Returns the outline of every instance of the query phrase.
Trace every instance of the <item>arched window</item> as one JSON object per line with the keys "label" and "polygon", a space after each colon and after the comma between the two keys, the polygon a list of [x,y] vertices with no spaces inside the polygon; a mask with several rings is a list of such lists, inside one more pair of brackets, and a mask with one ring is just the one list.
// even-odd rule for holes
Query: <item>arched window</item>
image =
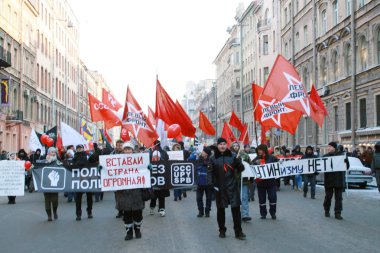
{"label": "arched window", "polygon": [[351,45],[349,44],[347,44],[344,51],[344,55],[345,67],[346,75],[348,76],[352,74],[352,54]]}
{"label": "arched window", "polygon": [[325,57],[322,57],[321,60],[320,67],[321,83],[324,85],[326,85],[327,81],[327,62]]}
{"label": "arched window", "polygon": [[362,72],[363,71],[367,69],[367,62],[368,56],[367,45],[366,40],[364,36],[363,35],[360,39],[359,45],[359,49],[358,54],[359,54],[360,64],[359,68]]}
{"label": "arched window", "polygon": [[327,31],[327,17],[326,10],[323,10],[321,13],[321,35],[325,34]]}
{"label": "arched window", "polygon": [[334,26],[338,24],[338,5],[337,0],[336,0],[332,3],[333,11],[333,24]]}
{"label": "arched window", "polygon": [[264,19],[264,25],[267,25],[269,22],[269,9],[266,9]]}
{"label": "arched window", "polygon": [[338,62],[338,58],[337,51],[333,51],[332,54],[332,60],[331,58],[332,65],[333,75],[333,79],[335,82],[338,78],[339,68]]}

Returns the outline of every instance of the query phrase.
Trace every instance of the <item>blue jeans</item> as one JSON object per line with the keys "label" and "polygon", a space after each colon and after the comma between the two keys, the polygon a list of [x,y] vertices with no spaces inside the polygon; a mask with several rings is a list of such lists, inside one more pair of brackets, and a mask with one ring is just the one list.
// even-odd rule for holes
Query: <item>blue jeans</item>
{"label": "blue jeans", "polygon": [[314,174],[310,174],[312,175],[305,175],[303,176],[304,180],[304,185],[303,190],[306,195],[308,191],[308,184],[310,181],[311,191],[311,196],[313,197],[315,196],[316,184],[316,175]]}
{"label": "blue jeans", "polygon": [[300,175],[295,175],[295,182],[298,188],[298,189],[302,189],[302,175],[298,174]]}
{"label": "blue jeans", "polygon": [[174,198],[176,199],[181,197],[182,193],[182,189],[174,189]]}
{"label": "blue jeans", "polygon": [[243,184],[242,189],[242,199],[241,210],[241,214],[242,218],[249,217],[249,201],[248,203],[249,195],[249,186],[247,184]]}

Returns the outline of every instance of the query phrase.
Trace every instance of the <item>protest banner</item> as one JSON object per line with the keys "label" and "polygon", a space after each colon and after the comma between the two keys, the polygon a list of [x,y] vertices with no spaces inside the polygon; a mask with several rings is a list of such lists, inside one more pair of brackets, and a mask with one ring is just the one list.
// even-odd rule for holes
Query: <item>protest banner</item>
{"label": "protest banner", "polygon": [[176,160],[183,161],[184,159],[184,154],[182,150],[178,151],[167,151],[168,157],[169,155],[169,160]]}
{"label": "protest banner", "polygon": [[157,162],[152,162],[152,187],[155,189],[165,189],[176,188],[191,187],[195,185],[196,176],[194,162],[182,161],[159,161]]}
{"label": "protest banner", "polygon": [[100,174],[96,164],[89,164],[83,167],[76,167],[68,164],[54,163],[44,163],[40,162],[35,164],[32,170],[35,190],[38,192],[101,192],[101,185]]}
{"label": "protest banner", "polygon": [[267,164],[261,165],[250,165],[251,169],[256,178],[263,179],[278,178],[280,177],[291,176],[299,174],[324,173],[334,172],[341,171],[346,171],[347,169],[345,162],[346,156],[334,156],[332,157],[325,157],[310,159],[299,159]]}
{"label": "protest banner", "polygon": [[148,167],[150,163],[149,154],[145,153],[140,153],[136,154],[127,154],[107,155],[99,157],[99,163],[102,167],[101,172],[101,181],[102,191],[112,191],[129,189],[142,188],[150,188],[151,186],[150,169],[149,171]]}
{"label": "protest banner", "polygon": [[25,174],[24,161],[12,161],[4,160],[0,162],[0,196],[24,196],[25,178]]}

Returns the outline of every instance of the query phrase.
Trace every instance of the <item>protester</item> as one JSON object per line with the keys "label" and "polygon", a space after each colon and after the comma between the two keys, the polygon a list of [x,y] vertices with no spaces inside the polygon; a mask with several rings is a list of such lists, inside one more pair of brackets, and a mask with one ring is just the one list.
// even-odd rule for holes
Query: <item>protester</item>
{"label": "protester", "polygon": [[[251,179],[253,180],[249,180],[249,186],[248,184],[249,194],[248,201],[255,201],[255,196],[256,184],[255,180]],[[244,149],[245,153],[249,156],[252,152],[250,145],[246,144],[245,146],[244,144]]]}
{"label": "protester", "polygon": [[[91,155],[88,160],[89,162],[90,163],[97,166],[99,165],[99,156],[100,156],[102,152],[97,143],[95,143],[93,144],[94,148],[94,152]],[[98,201],[103,200],[104,193],[102,192],[95,192],[94,194],[95,198],[95,202],[100,202]]]}
{"label": "protester", "polygon": [[[142,189],[131,189],[129,190],[122,190],[116,191],[118,205],[121,210],[123,210],[123,216],[124,224],[126,232],[125,240],[129,240],[133,239],[133,229],[135,232],[135,237],[138,239],[142,237],[141,232],[141,226],[143,218],[142,210],[144,209],[144,202],[142,198]],[[123,154],[132,154],[134,149],[133,142],[128,141],[123,144]]]}
{"label": "protester", "polygon": [[3,150],[1,153],[0,160],[7,160],[8,158],[8,154],[6,150]]}
{"label": "protester", "polygon": [[[155,214],[154,209],[155,209],[157,200],[158,200],[158,213],[159,211],[161,217],[165,217],[166,216],[165,207],[165,199],[166,197],[170,197],[170,193],[169,189],[163,189],[161,190],[154,190],[154,196],[151,200],[150,205],[150,215],[154,215]],[[162,149],[160,145],[160,141],[157,140],[154,144],[154,145],[150,153],[151,161],[168,161],[169,159],[168,154]]]}
{"label": "protester", "polygon": [[380,141],[378,142],[376,142],[375,147],[375,152],[374,152],[372,161],[371,166],[372,171],[375,173],[376,180],[379,193],[380,193]]}
{"label": "protester", "polygon": [[[69,146],[65,154],[64,159],[66,161],[72,161],[74,157],[75,153],[73,149],[70,149]],[[68,202],[71,203],[74,198],[75,201],[75,192],[66,192],[64,196],[68,198]]]}
{"label": "protester", "polygon": [[[55,220],[58,219],[57,211],[58,207],[58,193],[54,193],[44,192],[45,205],[45,209],[48,217],[48,221],[52,221],[52,208],[53,210],[53,215]],[[55,147],[50,147],[47,152],[45,163],[47,163],[53,166],[61,163],[58,162],[57,151]]]}
{"label": "protester", "polygon": [[[211,205],[212,199],[211,201],[212,187],[212,181],[208,175],[207,171],[207,167],[209,163],[211,154],[211,149],[208,147],[204,147],[202,152],[197,162],[196,168],[197,178],[197,191],[196,196],[198,211],[199,211],[197,217],[210,217]],[[204,193],[206,197],[206,206],[204,207],[203,197]]]}
{"label": "protester", "polygon": [[[304,182],[303,189],[304,194],[302,195],[306,198],[307,196],[308,188],[308,184],[310,181],[311,198],[314,199],[315,199],[316,180],[316,174],[314,173],[310,173],[312,174],[304,174],[303,177]],[[300,159],[310,159],[317,158],[317,157],[314,153],[313,149],[311,146],[307,146],[309,147],[306,147],[305,155]]]}
{"label": "protester", "polygon": [[[335,204],[334,211],[336,219],[341,220],[343,219],[341,215],[342,209],[342,201],[343,199],[342,194],[344,186],[344,182],[345,172],[338,172],[334,172],[324,173],[325,200],[323,204],[325,212],[325,217],[330,217],[330,213],[331,199],[335,193]],[[322,157],[328,157],[335,156],[337,151],[337,142],[330,142],[328,145],[328,153]]]}
{"label": "protester", "polygon": [[369,168],[371,167],[372,162],[374,153],[373,152],[372,148],[370,147],[368,147],[366,151],[363,152],[362,157],[362,161],[363,165]]}
{"label": "protester", "polygon": [[[112,154],[122,154],[123,152],[122,145],[125,143],[120,139],[116,141],[116,145],[115,149],[110,153]],[[116,218],[122,218],[123,216],[123,212],[118,206],[118,204],[117,195],[115,191],[115,196],[116,208],[118,211],[117,216],[116,214]]]}
{"label": "protester", "polygon": [[[293,178],[293,186],[294,184],[294,177],[290,176],[286,176],[283,178],[284,184],[285,185],[290,185],[290,179]],[[287,157],[288,159],[291,158],[290,150],[286,149],[284,152],[284,158],[286,161]],[[293,188],[294,190],[294,185]]]}
{"label": "protester", "polygon": [[235,235],[236,239],[244,240],[246,236],[242,231],[241,222],[240,203],[241,205],[240,194],[237,176],[245,169],[240,159],[233,156],[232,152],[227,147],[227,141],[223,138],[219,138],[217,141],[217,148],[214,155],[210,160],[209,171],[212,177],[214,185],[217,210],[217,218],[219,229],[219,238],[226,238],[225,215],[225,210],[230,204],[233,219]]}
{"label": "protester", "polygon": [[[173,190],[174,192],[174,201],[177,201],[177,199],[182,200],[182,189],[175,189]],[[172,151],[181,151],[181,145],[178,143],[174,143],[172,147]]]}
{"label": "protester", "polygon": [[[272,218],[272,219],[276,219],[276,206],[277,202],[276,183],[275,178],[269,179],[256,179],[259,201],[261,219],[266,219],[267,213],[266,200],[266,196],[268,193],[269,207],[269,212]],[[256,148],[257,156],[252,163],[254,165],[261,165],[269,163],[273,163],[278,162],[277,158],[269,154],[267,145],[261,144]]]}
{"label": "protester", "polygon": [[[18,159],[17,158],[16,153],[12,152],[11,151],[8,155],[8,160],[14,161]],[[16,201],[16,196],[8,196],[8,204],[16,204],[15,199]]]}
{"label": "protester", "polygon": [[[302,175],[300,174],[298,174],[293,177],[293,189],[295,190],[302,191]],[[301,151],[301,149],[300,145],[296,145],[292,152],[292,156],[296,159],[300,158],[304,155]]]}

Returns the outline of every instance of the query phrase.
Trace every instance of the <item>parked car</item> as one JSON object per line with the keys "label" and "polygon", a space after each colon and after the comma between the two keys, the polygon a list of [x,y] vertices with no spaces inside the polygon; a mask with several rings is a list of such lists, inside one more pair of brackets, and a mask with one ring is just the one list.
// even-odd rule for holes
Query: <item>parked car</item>
{"label": "parked car", "polygon": [[[354,157],[348,157],[350,166],[346,175],[346,183],[348,183],[348,185],[357,185],[361,188],[366,188],[367,184],[372,182],[373,178],[371,169],[364,166],[358,158]],[[322,182],[322,184],[324,180],[324,176],[323,173],[320,173],[317,177],[317,182]]]}

